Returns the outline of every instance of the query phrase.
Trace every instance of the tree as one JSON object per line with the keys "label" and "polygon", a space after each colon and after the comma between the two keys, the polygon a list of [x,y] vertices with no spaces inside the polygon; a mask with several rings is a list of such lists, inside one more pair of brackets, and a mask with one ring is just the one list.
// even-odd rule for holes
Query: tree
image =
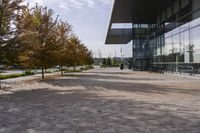
{"label": "tree", "polygon": [[[23,0],[1,0],[0,3],[0,65],[2,64],[6,65],[7,64],[14,64],[16,60],[16,51],[15,47],[17,46],[15,42],[15,36],[16,30],[15,25],[17,20],[18,14],[18,12],[22,9],[21,2],[22,4]],[[1,84],[0,86],[1,88]]]}
{"label": "tree", "polygon": [[76,66],[87,65],[89,64],[90,66],[93,62],[93,55],[91,51],[89,51],[87,47],[82,43],[81,42],[78,38],[77,36],[73,35],[69,38],[67,45],[66,46],[66,52],[64,53],[67,53],[65,57],[66,59],[65,65],[70,66],[72,66],[74,69],[75,71]]}
{"label": "tree", "polygon": [[68,53],[67,60],[66,64],[68,64],[68,66],[72,66],[75,71],[76,66],[80,64],[80,59],[79,48],[78,46],[80,45],[80,41],[77,36],[73,35],[69,40],[69,42],[67,46]]}
{"label": "tree", "polygon": [[88,50],[88,48],[86,52],[86,57],[85,64],[88,65],[92,65],[94,62],[93,56],[93,52]]}
{"label": "tree", "polygon": [[115,58],[113,58],[112,61],[112,66],[116,66],[114,67],[119,66],[119,63],[117,59]]}
{"label": "tree", "polygon": [[18,23],[18,28],[19,38],[21,42],[22,47],[20,57],[21,64],[27,67],[40,67],[42,70],[42,79],[44,79],[44,69],[46,69],[52,66],[55,62],[55,54],[57,49],[56,42],[56,30],[57,18],[55,21],[53,18],[53,14],[54,14],[53,10],[49,9],[46,8],[48,7],[44,7],[38,6],[36,3],[36,6],[30,9],[28,7],[23,10],[23,13],[20,19],[20,23]]}
{"label": "tree", "polygon": [[108,65],[107,64],[107,62],[105,58],[104,57],[102,64],[104,66]]}
{"label": "tree", "polygon": [[108,58],[107,59],[107,64],[108,66],[112,66],[112,61],[110,57]]}
{"label": "tree", "polygon": [[79,65],[85,65],[85,67],[88,63],[87,61],[88,59],[88,55],[87,55],[89,51],[86,46],[82,43],[78,45],[78,49],[79,59]]}
{"label": "tree", "polygon": [[58,49],[55,55],[56,57],[57,62],[60,67],[61,71],[61,75],[63,75],[63,66],[67,64],[67,62],[70,62],[66,59],[69,59],[67,58],[68,54],[68,51],[67,46],[69,42],[69,39],[71,35],[72,30],[72,26],[69,23],[61,21],[57,24],[57,32],[56,37],[57,35],[57,41]]}

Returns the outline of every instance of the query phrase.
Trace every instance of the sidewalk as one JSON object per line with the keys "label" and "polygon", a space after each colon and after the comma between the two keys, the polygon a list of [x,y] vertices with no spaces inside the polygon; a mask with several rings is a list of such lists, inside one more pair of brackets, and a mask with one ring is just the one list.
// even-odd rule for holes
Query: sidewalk
{"label": "sidewalk", "polygon": [[[11,89],[9,93],[0,92],[0,133],[71,133],[145,133],[198,133],[200,130],[200,84],[199,79],[175,75],[165,74],[163,75],[144,72],[136,72],[127,70],[121,71],[115,68],[96,68],[96,69],[80,73],[69,73],[62,77],[58,76],[44,80],[35,80],[30,83],[19,84]],[[17,82],[22,80],[22,78],[17,79],[4,80],[5,83]],[[30,76],[28,79],[38,78],[39,74],[35,76]]]}

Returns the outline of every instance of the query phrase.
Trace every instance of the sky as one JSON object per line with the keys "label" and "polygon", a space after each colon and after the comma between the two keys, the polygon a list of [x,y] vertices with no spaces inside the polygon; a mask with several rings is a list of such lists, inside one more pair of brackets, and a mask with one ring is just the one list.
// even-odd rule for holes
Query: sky
{"label": "sky", "polygon": [[108,27],[111,15],[112,8],[113,4],[113,0],[25,0],[26,3],[29,3],[30,6],[34,6],[36,2],[40,5],[45,6],[54,10],[55,14],[55,15],[59,15],[59,19],[61,19],[64,21],[68,21],[73,27],[74,32],[78,35],[79,39],[91,50],[93,51],[95,57],[99,57],[99,54],[101,57],[105,57],[112,56],[110,57],[120,56],[120,50],[121,46],[119,45],[105,45],[105,41]]}

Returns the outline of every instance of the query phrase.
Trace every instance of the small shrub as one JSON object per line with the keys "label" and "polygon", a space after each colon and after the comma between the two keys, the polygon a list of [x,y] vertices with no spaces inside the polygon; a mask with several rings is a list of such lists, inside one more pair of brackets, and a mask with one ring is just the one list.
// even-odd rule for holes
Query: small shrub
{"label": "small shrub", "polygon": [[0,79],[7,79],[21,77],[23,75],[21,74],[12,74],[10,75],[0,75]]}
{"label": "small shrub", "polygon": [[59,72],[61,70],[54,70],[54,72]]}
{"label": "small shrub", "polygon": [[4,75],[0,75],[0,79],[7,79],[21,77],[30,75],[34,75],[34,73],[30,71],[25,71],[25,73],[21,74],[16,74]]}
{"label": "small shrub", "polygon": [[81,71],[85,70],[85,68],[81,67],[80,69]]}
{"label": "small shrub", "polygon": [[45,73],[53,73],[50,71],[45,71]]}
{"label": "small shrub", "polygon": [[89,65],[90,66],[86,66],[86,68],[87,70],[94,69],[94,67]]}
{"label": "small shrub", "polygon": [[67,73],[80,72],[82,71],[80,70],[66,70],[63,72]]}
{"label": "small shrub", "polygon": [[99,67],[104,68],[109,67],[106,65],[102,65]]}
{"label": "small shrub", "polygon": [[26,70],[25,73],[25,75],[22,74],[22,76],[31,75],[35,75],[33,74],[35,73],[30,70]]}

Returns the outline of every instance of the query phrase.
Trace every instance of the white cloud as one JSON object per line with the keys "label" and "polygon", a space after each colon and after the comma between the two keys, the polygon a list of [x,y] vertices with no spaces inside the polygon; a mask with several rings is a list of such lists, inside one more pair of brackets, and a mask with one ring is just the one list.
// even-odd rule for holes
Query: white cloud
{"label": "white cloud", "polygon": [[67,3],[65,2],[60,2],[58,6],[59,8],[69,11],[70,9],[67,5]]}
{"label": "white cloud", "polygon": [[87,4],[88,7],[93,8],[95,7],[95,3],[94,0],[84,0]]}
{"label": "white cloud", "polygon": [[91,8],[95,8],[95,5],[99,3],[96,2],[99,2],[105,5],[107,5],[112,4],[110,3],[114,0],[59,0],[59,2],[54,0],[26,0],[28,3],[29,1],[29,3],[32,8],[33,5],[34,7],[36,3],[40,5],[45,6],[48,4],[56,4],[57,2],[57,6],[62,9],[64,9],[68,11],[72,9],[82,9],[86,7]]}
{"label": "white cloud", "polygon": [[64,10],[70,11],[72,9],[82,9],[86,6],[90,7],[90,8],[94,7],[95,2],[94,4],[93,0],[61,0],[63,1],[59,2],[59,8],[66,9]]}
{"label": "white cloud", "polygon": [[[72,8],[78,9],[82,9],[86,7],[93,8],[95,8],[95,4],[96,6],[97,2],[101,2],[102,4],[109,5],[111,4],[113,0],[61,0],[60,4],[59,2],[59,7],[63,9],[70,10]],[[45,0],[47,1],[49,0]]]}
{"label": "white cloud", "polygon": [[99,0],[106,5],[110,5],[111,4],[113,0]]}
{"label": "white cloud", "polygon": [[[84,7],[85,3],[84,4],[83,0],[78,0],[80,1],[76,0],[69,0],[68,5],[69,3],[69,6],[79,9],[82,9]],[[67,2],[66,1],[66,3],[67,3]]]}
{"label": "white cloud", "polygon": [[32,8],[33,5],[34,7],[37,2],[38,5],[42,5],[43,6],[44,5],[44,1],[42,0],[29,0],[29,4]]}

